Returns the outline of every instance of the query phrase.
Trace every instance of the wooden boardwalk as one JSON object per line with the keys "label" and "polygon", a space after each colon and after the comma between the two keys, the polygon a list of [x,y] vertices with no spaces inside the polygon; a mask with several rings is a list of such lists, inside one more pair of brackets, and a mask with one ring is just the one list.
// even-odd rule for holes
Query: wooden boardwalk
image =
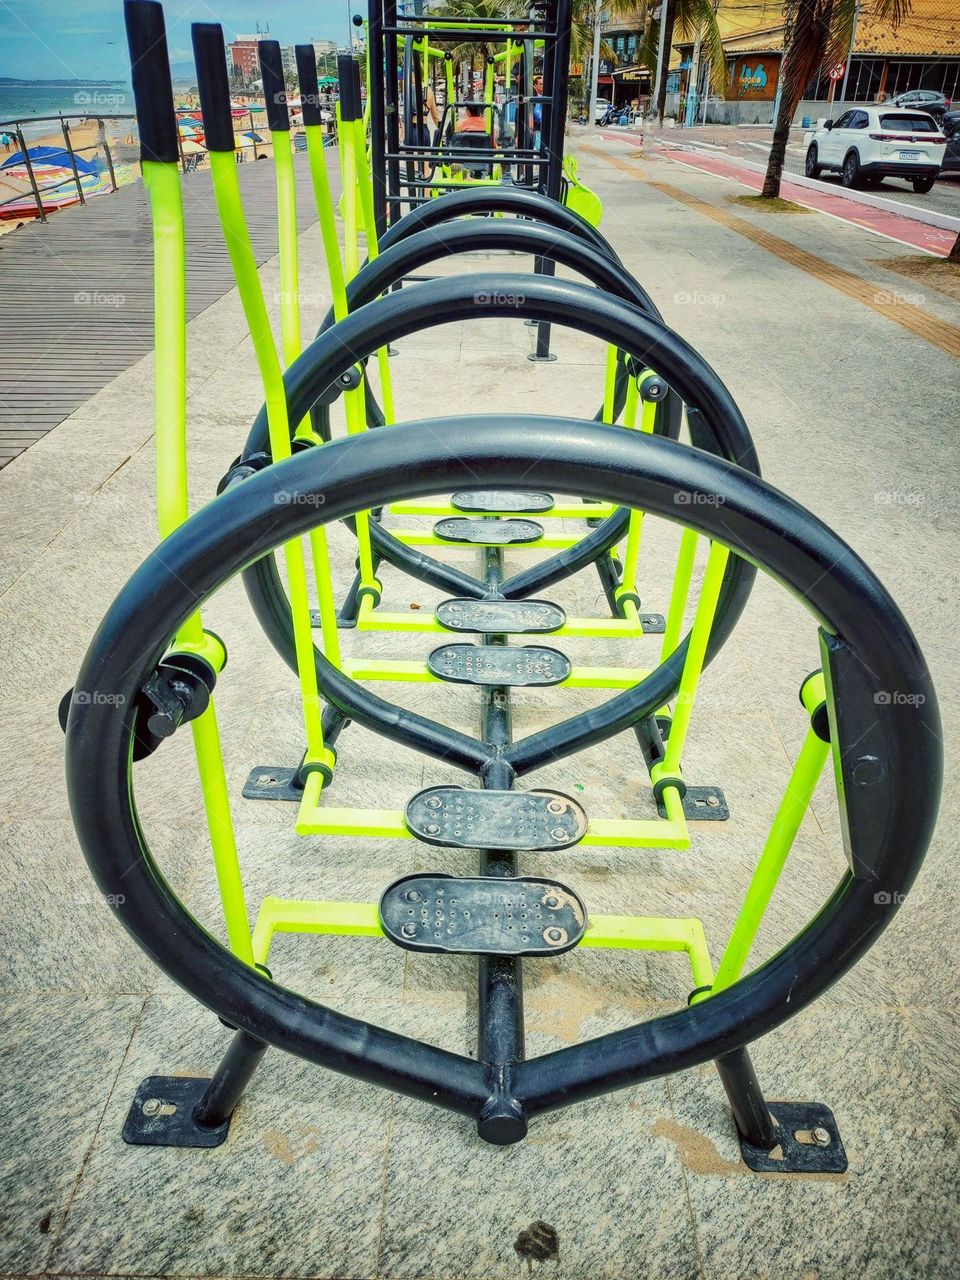
{"label": "wooden boardwalk", "polygon": [[[126,368],[151,350],[153,343],[153,300],[151,232],[147,195],[139,181],[116,192],[50,215],[49,222],[27,225],[0,238],[0,468],[30,446]],[[187,241],[187,317],[193,318],[234,286],[232,274],[215,209],[209,172],[202,170],[183,178]],[[254,249],[260,263],[276,253],[275,166],[269,161],[241,165],[239,175]],[[305,156],[295,156],[300,230],[315,221],[313,196]]]}

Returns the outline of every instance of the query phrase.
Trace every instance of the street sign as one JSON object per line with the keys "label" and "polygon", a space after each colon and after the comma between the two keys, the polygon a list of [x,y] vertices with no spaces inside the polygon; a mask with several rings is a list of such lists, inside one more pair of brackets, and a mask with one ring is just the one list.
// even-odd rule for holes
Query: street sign
{"label": "street sign", "polygon": [[842,79],[845,73],[846,68],[845,63],[840,63],[831,70],[829,74],[829,78],[834,81],[838,81]]}

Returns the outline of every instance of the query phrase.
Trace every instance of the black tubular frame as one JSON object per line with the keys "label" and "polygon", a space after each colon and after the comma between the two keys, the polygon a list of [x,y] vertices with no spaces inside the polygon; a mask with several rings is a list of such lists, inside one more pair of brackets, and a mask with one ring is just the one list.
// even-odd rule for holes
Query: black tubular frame
{"label": "black tubular frame", "polygon": [[[352,312],[374,300],[414,270],[442,257],[491,249],[503,249],[553,260],[578,271],[593,285],[636,306],[659,321],[663,318],[645,290],[607,255],[568,232],[519,219],[504,221],[493,219],[458,221],[410,234],[363,267],[347,288],[348,311]],[[625,534],[628,512],[613,513],[576,546],[545,562],[547,566],[524,571],[510,580],[509,593],[512,598],[543,588],[600,558]],[[371,542],[379,557],[425,582],[478,599],[485,593],[484,584],[402,543],[378,522],[371,522]],[[681,405],[673,392],[657,406],[657,432],[676,436],[680,428]],[[330,439],[329,404],[315,405],[312,412],[315,429],[325,441]],[[627,378],[622,358],[618,367],[614,401],[614,417],[619,417],[625,399]],[[383,417],[372,389],[367,382],[367,425],[383,426]],[[319,335],[335,326],[332,308],[322,322]],[[603,405],[594,417],[603,420]]]}
{"label": "black tubular frame", "polygon": [[[423,31],[422,23],[430,20],[429,15],[398,15],[398,0],[368,0],[367,28],[371,135],[371,157],[376,231],[381,240],[389,225],[397,224],[403,205],[425,200],[414,175],[419,162],[441,159],[441,147],[411,146],[409,128],[400,144],[401,105],[398,99],[398,36],[409,42],[426,34],[435,43],[479,36],[493,43],[502,42],[508,34],[476,30],[467,19],[461,29]],[[522,153],[516,146],[503,153],[508,164],[510,154],[516,154],[516,163],[547,196],[558,201],[561,195],[564,130],[567,113],[572,0],[543,0],[526,19],[513,19],[509,38],[524,46],[524,63],[532,59],[534,40],[542,39],[544,87],[541,128],[541,145],[538,153],[528,146],[524,130]],[[409,90],[410,69],[404,56],[404,90]],[[412,104],[403,103],[405,124],[413,118]],[[401,175],[401,161],[407,161],[406,182]],[[445,157],[458,159],[458,153],[445,148]],[[463,158],[468,162],[476,157],[466,153]],[[532,79],[532,67],[527,67],[528,79]],[[539,16],[538,9],[547,10],[544,17]]]}
{"label": "black tubular frame", "polygon": [[[482,275],[431,281],[392,294],[357,310],[313,342],[284,374],[289,422],[301,421],[324,390],[349,368],[377,348],[413,332],[461,319],[509,315],[570,325],[616,346],[645,366],[653,367],[687,404],[697,404],[703,432],[718,453],[754,474],[760,474],[754,446],[739,409],[720,379],[684,339],[631,304],[586,286],[542,276]],[[686,638],[666,661],[633,688],[610,697],[603,705],[510,746],[509,762],[517,777],[631,727],[670,700],[677,690],[689,642]],[[339,673],[315,645],[314,652],[319,692],[339,712],[394,740],[475,773],[486,749],[473,738],[407,712]],[[268,556],[245,569],[244,582],[257,619],[279,655],[297,671],[290,610],[273,556]],[[597,553],[593,535],[606,536],[601,527],[570,548],[500,584],[503,597],[517,599],[563,578],[594,559]],[[749,596],[756,570],[744,560],[732,556],[725,571],[705,661],[709,663],[732,632]],[[243,457],[263,456],[268,446],[266,413],[262,409],[248,438]],[[447,579],[425,569],[418,576],[449,589],[473,582],[473,597],[483,596],[483,585],[453,569]],[[445,419],[433,419],[430,429],[443,432]],[[520,309],[507,300],[524,295]],[[477,306],[478,292],[491,301]]]}
{"label": "black tubular frame", "polygon": [[[922,652],[895,602],[854,552],[822,522],[762,480],[729,462],[665,439],[571,419],[462,417],[445,421],[442,438],[412,423],[314,448],[254,474],[193,515],[146,560],[112,604],[86,654],[76,685],[102,695],[71,706],[66,737],[67,785],[74,824],[94,877],[122,924],[174,981],[247,1035],[330,1068],[473,1117],[511,1114],[521,1126],[537,1114],[729,1054],[798,1013],[850,968],[889,923],[915,879],[934,828],[942,780],[941,728],[935,692]],[[774,956],[732,986],[683,1010],[533,1059],[493,1067],[337,1013],[267,979],[237,959],[206,932],[177,899],[152,857],[136,814],[131,763],[137,699],[183,621],[222,584],[281,543],[365,507],[475,485],[478,477],[491,486],[583,492],[687,525],[762,567],[805,603],[820,624],[833,751],[842,783],[838,788],[852,866],[806,928]],[[913,696],[890,699],[890,689]]]}

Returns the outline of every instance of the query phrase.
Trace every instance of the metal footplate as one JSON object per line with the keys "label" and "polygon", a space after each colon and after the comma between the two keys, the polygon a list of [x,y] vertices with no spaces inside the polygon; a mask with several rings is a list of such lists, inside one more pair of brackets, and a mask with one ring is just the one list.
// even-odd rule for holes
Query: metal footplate
{"label": "metal footplate", "polygon": [[577,844],[586,834],[588,822],[586,813],[573,799],[557,791],[529,791],[471,790],[456,786],[440,786],[422,790],[411,798],[406,807],[404,822],[411,834],[427,843],[457,848],[527,851],[563,850]]}
{"label": "metal footplate", "polygon": [[566,620],[566,615],[558,605],[543,600],[478,600],[466,598],[456,598],[440,602],[435,615],[441,626],[451,631],[492,634],[548,633],[559,630]]}
{"label": "metal footplate", "polygon": [[444,874],[418,875],[404,877],[386,889],[379,903],[380,922],[389,941],[412,951],[512,956],[547,956],[570,950],[581,941],[587,925],[586,909],[580,898],[565,885],[539,878],[459,878]]}
{"label": "metal footplate", "polygon": [[443,681],[482,686],[504,686],[525,687],[554,685],[569,677],[572,668],[569,659],[558,650],[536,645],[513,647],[495,645],[449,644],[436,649],[428,656],[427,665],[431,673]]}
{"label": "metal footplate", "polygon": [[434,535],[447,541],[477,545],[493,545],[500,546],[533,543],[543,536],[543,527],[534,521],[514,519],[472,519],[465,517],[450,517],[438,521],[434,526]]}
{"label": "metal footplate", "polygon": [[463,491],[452,494],[451,504],[455,509],[465,512],[513,512],[531,514],[549,511],[554,507],[555,501],[551,494],[540,492],[517,492],[493,490],[489,491]]}
{"label": "metal footplate", "polygon": [[829,1107],[816,1103],[770,1102],[768,1108],[776,1126],[777,1144],[770,1151],[754,1145],[741,1135],[740,1143],[744,1161],[752,1171],[773,1174],[840,1174],[845,1172],[848,1164],[845,1149],[833,1114]]}

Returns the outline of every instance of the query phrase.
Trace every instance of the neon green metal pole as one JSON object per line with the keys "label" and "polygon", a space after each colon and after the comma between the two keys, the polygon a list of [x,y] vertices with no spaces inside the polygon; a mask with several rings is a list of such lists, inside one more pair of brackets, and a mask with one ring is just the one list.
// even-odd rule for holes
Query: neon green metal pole
{"label": "neon green metal pole", "polygon": [[661,652],[661,662],[665,661],[676,649],[680,641],[686,603],[695,562],[699,536],[693,528],[685,527],[682,533]]}
{"label": "neon green metal pole", "polygon": [[689,645],[676,699],[676,706],[663,761],[659,767],[663,773],[671,774],[679,771],[684,743],[692,712],[697,686],[702,668],[729,553],[727,548],[718,543],[712,543],[710,549],[699,600],[690,634]]}
{"label": "neon green metal pole", "polygon": [[712,988],[714,994],[738,980],[754,942],[804,815],[808,807],[830,751],[830,745],[810,729],[806,736],[724,952]]}
{"label": "neon green metal pole", "polygon": [[[264,387],[271,452],[275,461],[291,455],[291,446],[283,379],[243,209],[234,154],[230,152],[210,152],[210,159],[215,199],[227,246]],[[324,748],[319,693],[317,683],[303,547],[298,538],[284,545],[296,653],[302,692],[307,753],[310,760],[329,762]]]}
{"label": "neon green metal pole", "polygon": [[[278,238],[281,290],[280,302],[282,343],[284,364],[289,367],[299,356],[302,350],[299,296],[299,263],[295,176],[293,164],[292,141],[288,132],[278,130],[273,134],[278,215]],[[325,527],[321,525],[313,529],[309,534],[325,655],[336,665],[340,665],[340,649],[327,539]],[[312,441],[316,440],[308,414],[297,427],[296,436]]]}
{"label": "neon green metal pole", "polygon": [[[341,162],[343,177],[343,203],[345,278],[352,281],[359,268],[359,258],[357,210],[358,189],[357,184],[356,132],[347,121],[341,124],[340,135]],[[361,580],[365,586],[376,586],[369,526],[369,511],[356,512],[355,519]],[[348,434],[358,434],[366,429],[364,389],[362,385],[345,395],[345,411]]]}
{"label": "neon green metal pole", "polygon": [[302,349],[299,303],[299,283],[298,238],[292,144],[289,132],[277,130],[273,136],[278,215],[278,235],[281,290],[280,303],[282,346],[284,364],[289,367],[299,356]]}
{"label": "neon green metal pole", "polygon": [[[355,122],[354,148],[357,166],[357,188],[362,211],[368,261],[374,261],[379,255],[373,195],[372,177],[366,151],[366,134],[363,122],[359,120]],[[377,350],[378,370],[380,378],[383,411],[386,424],[393,424],[396,420],[388,351],[384,346]]]}
{"label": "neon green metal pole", "polygon": [[[155,386],[158,520],[161,536],[166,537],[186,520],[189,512],[186,447],[186,324],[185,237],[179,167],[175,164],[144,161],[143,174],[151,205],[154,258]],[[249,919],[247,913],[214,703],[212,697],[206,711],[190,723],[229,945],[236,956],[248,964],[254,964]],[[205,637],[199,610],[186,621],[174,643],[203,647]]]}
{"label": "neon green metal pole", "polygon": [[[643,512],[634,508],[630,513],[622,579],[625,590],[631,592],[636,591],[636,580],[641,541],[643,521]],[[624,413],[625,425],[632,428],[636,420],[636,411],[639,398],[638,380],[630,379]],[[643,401],[640,430],[648,435],[653,433],[656,417],[656,403],[649,401]]]}
{"label": "neon green metal pole", "polygon": [[347,315],[346,295],[342,261],[331,190],[327,170],[322,125],[305,126],[307,152],[319,223],[330,283],[335,320],[339,321]]}

